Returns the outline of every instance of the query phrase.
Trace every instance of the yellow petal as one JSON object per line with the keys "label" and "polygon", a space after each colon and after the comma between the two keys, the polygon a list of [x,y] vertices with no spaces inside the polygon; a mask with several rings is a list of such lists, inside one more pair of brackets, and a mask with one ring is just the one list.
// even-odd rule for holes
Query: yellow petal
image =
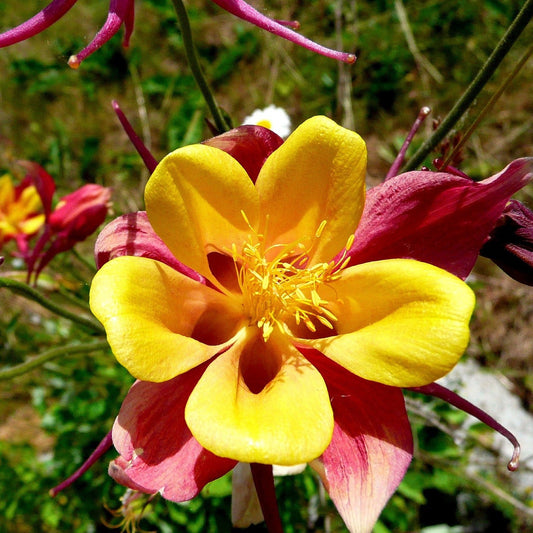
{"label": "yellow petal", "polygon": [[348,237],[355,231],[363,210],[365,190],[366,148],[364,141],[355,133],[339,126],[328,118],[319,116],[306,121],[293,132],[280,148],[270,155],[260,172],[256,183],[261,203],[261,216],[266,225],[267,244],[301,242],[305,244],[312,243],[321,224],[326,221],[320,239],[316,241],[311,256],[311,263],[331,260],[346,244]]}
{"label": "yellow petal", "polygon": [[475,303],[474,294],[466,284],[451,274],[432,265],[407,259],[393,259],[362,264],[345,270],[341,278],[323,289],[321,296],[331,302],[337,298],[329,307],[339,320],[334,324],[338,336],[304,341],[355,374],[369,380],[400,387],[419,386],[427,384],[441,377],[451,370],[466,348],[469,338],[469,322]]}
{"label": "yellow petal", "polygon": [[148,258],[123,256],[113,259],[100,269],[93,280],[90,295],[91,310],[105,327],[109,344],[117,360],[136,378],[146,381],[160,382],[168,380],[193,368],[207,360],[229,344],[240,326],[240,308],[227,297],[183,275],[164,264]]}
{"label": "yellow petal", "polygon": [[217,357],[209,366],[194,389],[188,401],[185,412],[186,422],[195,438],[207,449],[219,456],[246,462],[269,464],[292,465],[307,462],[321,455],[330,442],[333,429],[333,417],[327,388],[319,372],[289,343],[288,338],[275,331],[265,344],[259,330],[253,326],[244,330],[240,339],[226,352]]}
{"label": "yellow petal", "polygon": [[221,150],[205,145],[191,145],[177,150],[166,156],[154,171],[146,187],[145,199],[148,218],[154,229],[179,261],[214,281],[208,266],[206,254],[213,251],[224,251],[231,255],[232,243],[240,248],[250,231],[249,227],[242,214],[243,211],[252,226],[256,223],[258,212],[258,197],[254,185],[241,165],[233,158]]}
{"label": "yellow petal", "polygon": [[45,222],[45,214],[40,214],[42,215],[37,215],[32,217],[25,220],[20,223],[20,231],[28,235],[31,235],[35,233],[42,227]]}
{"label": "yellow petal", "polygon": [[14,200],[15,196],[15,189],[10,175],[6,174],[0,177],[0,207],[6,211],[10,205]]}
{"label": "yellow petal", "polygon": [[26,214],[32,213],[38,210],[42,205],[41,199],[35,186],[32,185],[25,188],[22,192],[18,200],[19,208],[21,210]]}

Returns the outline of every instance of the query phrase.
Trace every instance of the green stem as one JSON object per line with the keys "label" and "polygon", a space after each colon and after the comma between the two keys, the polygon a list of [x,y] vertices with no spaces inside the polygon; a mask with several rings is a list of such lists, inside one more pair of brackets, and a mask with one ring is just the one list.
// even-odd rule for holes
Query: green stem
{"label": "green stem", "polygon": [[58,286],[59,294],[64,298],[70,303],[77,306],[85,311],[90,312],[90,307],[87,301],[83,300],[80,298],[74,295],[67,289],[63,286]]}
{"label": "green stem", "polygon": [[72,255],[85,266],[88,270],[94,274],[95,272],[96,274],[97,269],[93,262],[90,261],[79,253],[75,248],[72,248],[71,251]]}
{"label": "green stem", "polygon": [[172,0],[177,15],[178,21],[181,31],[186,56],[193,75],[198,86],[209,108],[215,122],[215,124],[220,133],[227,131],[230,127],[219,108],[204,76],[194,44],[188,16],[184,5],[181,0]]}
{"label": "green stem", "polygon": [[65,346],[48,350],[20,364],[10,368],[0,370],[0,381],[10,379],[24,374],[42,365],[47,362],[60,357],[73,354],[88,353],[99,350],[103,350],[108,348],[108,343],[103,341],[86,344],[78,344]]}
{"label": "green stem", "polygon": [[91,319],[69,311],[56,304],[45,297],[42,293],[26,284],[9,278],[0,277],[0,288],[4,287],[11,291],[35,302],[59,316],[66,318],[99,334],[105,334],[104,328],[98,323]]}
{"label": "green stem", "polygon": [[533,44],[532,44],[515,66],[512,71],[498,89],[492,96],[476,118],[471,124],[458,143],[443,163],[441,168],[445,168],[453,159],[455,155],[460,152],[463,147],[467,142],[482,120],[491,111],[495,104],[511,83],[518,74],[533,52]]}
{"label": "green stem", "polygon": [[522,8],[477,75],[449,113],[427,141],[420,147],[405,165],[402,171],[414,170],[422,163],[427,155],[438,145],[457,123],[479,94],[508,52],[532,18],[533,14],[533,0],[526,0]]}

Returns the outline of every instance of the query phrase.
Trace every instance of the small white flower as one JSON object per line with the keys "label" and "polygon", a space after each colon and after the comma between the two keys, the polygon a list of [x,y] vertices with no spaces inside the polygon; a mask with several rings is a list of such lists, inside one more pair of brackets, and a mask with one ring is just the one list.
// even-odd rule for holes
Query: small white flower
{"label": "small white flower", "polygon": [[265,127],[272,130],[281,137],[286,138],[291,132],[291,121],[289,116],[286,111],[282,108],[271,105],[263,109],[257,109],[250,115],[245,118],[242,125],[257,125]]}

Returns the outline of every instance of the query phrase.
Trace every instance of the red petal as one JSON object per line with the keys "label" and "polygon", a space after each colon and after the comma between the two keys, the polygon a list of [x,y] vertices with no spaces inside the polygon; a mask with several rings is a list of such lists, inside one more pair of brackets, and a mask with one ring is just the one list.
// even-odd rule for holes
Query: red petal
{"label": "red petal", "polygon": [[155,494],[155,492],[151,492],[147,489],[133,482],[127,475],[126,470],[130,464],[122,457],[120,456],[113,460],[109,463],[108,470],[108,474],[116,481],[120,484],[134,490],[150,494]]}
{"label": "red petal", "polygon": [[349,253],[352,258],[351,264],[394,258],[411,258],[434,264],[464,279],[470,272],[482,246],[502,213],[510,197],[532,179],[533,158],[523,158],[513,162],[498,174],[481,182],[474,182],[464,178],[440,172],[418,171],[399,175],[368,191],[364,212],[359,226],[355,234],[355,242]]}
{"label": "red petal", "polygon": [[236,465],[236,461],[218,457],[204,449],[194,438],[186,425],[184,418],[184,408],[191,391],[204,370],[204,366],[194,369],[169,381],[161,383],[137,382],[133,385],[125,399],[113,428],[113,443],[127,465],[121,460],[119,465],[131,483],[141,487],[148,493],[160,492],[164,498],[174,501],[186,501],[196,496],[205,484],[225,474]]}
{"label": "red petal", "polygon": [[39,164],[29,161],[19,161],[18,163],[25,168],[27,172],[26,177],[31,179],[40,197],[43,208],[46,218],[50,216],[53,195],[55,191],[55,184],[53,179]]}
{"label": "red petal", "polygon": [[[111,195],[111,189],[97,184],[86,184],[73,192],[61,198],[53,212],[51,213],[48,221],[53,231],[58,232],[67,228],[76,227],[77,231],[81,231],[83,226],[87,225],[94,227],[86,236],[91,233],[104,221]],[[90,220],[98,214],[98,220]]]}
{"label": "red petal", "polygon": [[329,494],[350,531],[361,533],[371,531],[381,511],[403,478],[412,458],[412,438],[401,389],[386,386],[360,379],[315,352],[308,357],[322,374],[327,383],[335,418],[335,426],[331,443],[318,462],[321,468],[315,462],[311,465],[318,470]]}

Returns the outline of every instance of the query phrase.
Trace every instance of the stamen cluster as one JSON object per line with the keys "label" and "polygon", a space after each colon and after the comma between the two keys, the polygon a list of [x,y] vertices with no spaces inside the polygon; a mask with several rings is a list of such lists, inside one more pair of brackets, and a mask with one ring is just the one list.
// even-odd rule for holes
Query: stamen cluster
{"label": "stamen cluster", "polygon": [[[332,330],[337,317],[327,308],[328,302],[320,296],[320,287],[338,278],[344,265],[334,261],[317,263],[307,268],[313,245],[307,246],[300,242],[273,245],[265,248],[263,235],[254,232],[239,253],[235,245],[232,253],[243,298],[243,306],[250,319],[250,324],[255,324],[262,329],[263,338],[266,342],[276,326],[280,326],[292,317],[298,326],[302,322],[310,332],[316,332],[316,321]],[[326,222],[324,220],[314,236],[318,239]]]}

